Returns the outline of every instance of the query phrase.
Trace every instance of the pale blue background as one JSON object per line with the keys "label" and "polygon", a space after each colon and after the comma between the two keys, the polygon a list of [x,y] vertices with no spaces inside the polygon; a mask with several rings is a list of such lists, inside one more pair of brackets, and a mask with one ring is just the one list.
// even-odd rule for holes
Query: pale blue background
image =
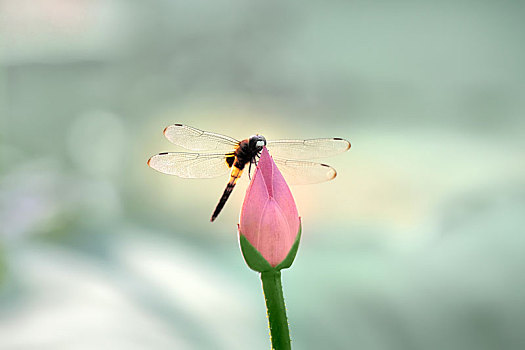
{"label": "pale blue background", "polygon": [[0,5],[0,237],[2,268],[0,287],[0,349],[269,349],[267,322],[259,277],[245,266],[239,251],[235,228],[247,181],[242,180],[216,223],[208,220],[227,180],[184,180],[160,174],[146,167],[146,159],[159,152],[177,150],[161,134],[166,125],[177,122],[242,138],[258,132],[269,138],[347,137],[353,144],[349,153],[325,161],[339,170],[338,179],[328,184],[292,188],[303,223],[303,241],[293,268],[282,273],[294,349],[448,350],[525,349],[525,219],[525,137],[525,10],[524,1],[288,1],[244,1],[4,0]]}

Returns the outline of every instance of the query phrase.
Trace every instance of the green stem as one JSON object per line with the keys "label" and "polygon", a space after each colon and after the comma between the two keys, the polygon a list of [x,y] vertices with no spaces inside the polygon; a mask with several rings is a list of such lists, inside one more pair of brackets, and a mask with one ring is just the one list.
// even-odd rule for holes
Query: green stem
{"label": "green stem", "polygon": [[264,294],[266,302],[272,346],[272,349],[277,350],[290,350],[291,348],[288,324],[281,282],[281,271],[267,271],[261,273],[261,277]]}

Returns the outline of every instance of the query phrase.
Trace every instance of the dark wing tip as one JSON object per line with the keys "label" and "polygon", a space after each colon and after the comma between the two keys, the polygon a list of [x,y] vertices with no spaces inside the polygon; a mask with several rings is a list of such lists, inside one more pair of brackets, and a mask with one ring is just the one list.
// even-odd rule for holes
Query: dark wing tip
{"label": "dark wing tip", "polygon": [[341,138],[335,137],[337,138],[333,138],[333,140],[342,141],[346,142],[348,145],[346,149],[344,150],[346,151],[350,149],[351,148],[351,144],[348,140]]}
{"label": "dark wing tip", "polygon": [[179,127],[185,126],[182,124],[177,123],[177,124],[170,125],[165,128],[163,132],[164,134],[165,135],[168,128],[172,126]]}
{"label": "dark wing tip", "polygon": [[163,153],[159,153],[158,155],[166,155],[170,152],[161,152]]}
{"label": "dark wing tip", "polygon": [[332,176],[327,180],[333,180],[337,175],[337,171],[332,167],[326,164],[322,163],[321,162],[321,166],[323,166],[328,168],[334,173],[330,175]]}

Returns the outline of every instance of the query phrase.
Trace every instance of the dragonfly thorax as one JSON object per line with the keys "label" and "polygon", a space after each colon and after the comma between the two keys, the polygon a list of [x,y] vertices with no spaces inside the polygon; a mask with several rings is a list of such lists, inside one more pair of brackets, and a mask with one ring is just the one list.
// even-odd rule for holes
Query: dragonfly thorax
{"label": "dragonfly thorax", "polygon": [[259,135],[254,135],[249,138],[239,142],[234,154],[236,158],[234,166],[242,170],[246,164],[254,163],[256,159],[259,155],[263,148],[266,144],[266,140],[263,136]]}

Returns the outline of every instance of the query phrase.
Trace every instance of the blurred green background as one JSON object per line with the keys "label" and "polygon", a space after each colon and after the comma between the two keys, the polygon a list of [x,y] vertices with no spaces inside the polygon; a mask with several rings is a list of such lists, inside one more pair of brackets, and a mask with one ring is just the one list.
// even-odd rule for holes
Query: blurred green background
{"label": "blurred green background", "polygon": [[238,247],[236,225],[248,179],[242,180],[217,221],[212,224],[208,220],[228,179],[186,180],[161,174],[145,166],[151,154],[178,150],[161,135],[165,125],[182,123],[240,138],[259,132],[269,138],[345,137],[353,143],[349,153],[325,160],[339,171],[338,178],[330,183],[292,188],[303,223],[303,240],[294,266],[282,275],[294,349],[477,349],[525,349],[525,137],[525,2],[521,1],[288,1],[248,1],[4,0],[0,4],[0,349],[268,349],[269,343],[266,314],[259,277],[245,265]]}

